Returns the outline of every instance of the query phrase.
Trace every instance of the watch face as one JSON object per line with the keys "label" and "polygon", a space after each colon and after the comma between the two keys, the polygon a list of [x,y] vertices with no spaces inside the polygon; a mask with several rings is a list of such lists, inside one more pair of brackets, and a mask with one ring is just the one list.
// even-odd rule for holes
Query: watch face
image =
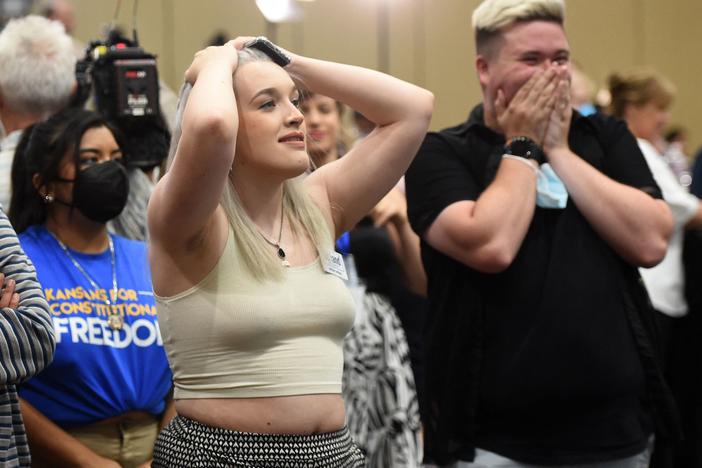
{"label": "watch face", "polygon": [[507,153],[513,155],[535,160],[540,164],[542,161],[541,151],[538,145],[532,140],[526,137],[515,137],[510,140],[505,149]]}
{"label": "watch face", "polygon": [[509,146],[511,154],[524,157],[528,157],[528,153],[532,153],[535,145],[529,140],[521,139],[511,141]]}

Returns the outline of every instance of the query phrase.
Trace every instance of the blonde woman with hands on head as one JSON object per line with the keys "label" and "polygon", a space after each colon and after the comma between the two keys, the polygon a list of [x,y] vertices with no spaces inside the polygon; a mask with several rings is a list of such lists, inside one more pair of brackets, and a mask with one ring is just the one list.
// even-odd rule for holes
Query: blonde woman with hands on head
{"label": "blonde woman with hands on head", "polygon": [[[156,444],[154,466],[230,466],[238,462],[258,466],[308,466],[350,467],[363,466],[363,457],[348,435],[341,391],[342,339],[353,323],[353,302],[343,283],[343,264],[333,251],[333,238],[354,226],[395,184],[409,165],[427,129],[433,107],[433,96],[428,91],[375,71],[298,56],[279,49],[265,39],[239,38],[219,47],[210,47],[197,53],[185,77],[168,170],[155,189],[149,206],[150,254],[161,329],[174,376],[177,417],[162,432]],[[379,128],[345,156],[302,178],[309,167],[303,116],[299,110],[299,91],[291,76],[311,90],[349,104],[375,122]]]}

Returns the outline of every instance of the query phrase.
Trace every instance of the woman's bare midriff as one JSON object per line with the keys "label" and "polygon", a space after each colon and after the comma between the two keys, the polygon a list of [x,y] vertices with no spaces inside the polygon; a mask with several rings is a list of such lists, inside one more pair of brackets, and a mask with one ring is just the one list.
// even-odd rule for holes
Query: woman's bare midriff
{"label": "woman's bare midriff", "polygon": [[213,399],[181,399],[174,402],[178,414],[206,425],[236,431],[275,434],[310,434],[332,432],[341,429],[345,423],[345,411],[342,397],[338,394],[317,394],[311,395],[252,398]]}

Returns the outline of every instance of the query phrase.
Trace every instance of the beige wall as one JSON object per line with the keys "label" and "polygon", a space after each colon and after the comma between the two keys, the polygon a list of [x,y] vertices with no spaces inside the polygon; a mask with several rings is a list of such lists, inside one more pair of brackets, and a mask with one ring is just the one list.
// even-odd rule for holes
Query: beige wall
{"label": "beige wall", "polygon": [[[479,0],[318,0],[301,4],[305,15],[302,23],[282,25],[278,28],[278,40],[282,46],[303,54],[375,68],[378,63],[378,10],[380,2],[387,2],[390,12],[389,31],[390,73],[429,88],[438,98],[432,128],[436,129],[457,123],[464,119],[472,105],[480,100],[480,94],[473,68],[473,40],[469,31],[470,14]],[[702,16],[702,1],[696,0],[567,0],[568,15],[567,28],[574,57],[600,85],[610,72],[640,65],[653,66],[670,78],[678,85],[679,95],[673,109],[673,122],[682,124],[690,128],[692,148],[702,145],[702,119],[698,118],[702,102],[696,85],[702,74],[702,44],[699,21]],[[158,54],[162,78],[176,89],[194,52],[201,48],[217,28],[234,35],[257,35],[266,33],[266,25],[252,0],[140,0],[138,28],[142,45],[148,50]],[[115,4],[113,0],[72,0],[77,8],[77,38],[86,41],[100,36],[101,26],[109,23]],[[119,23],[130,29],[133,0],[123,0]]]}

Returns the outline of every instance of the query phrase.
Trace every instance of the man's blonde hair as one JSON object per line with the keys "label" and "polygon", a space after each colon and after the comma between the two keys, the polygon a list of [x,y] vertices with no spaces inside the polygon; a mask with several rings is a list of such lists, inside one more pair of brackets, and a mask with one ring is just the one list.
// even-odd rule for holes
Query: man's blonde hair
{"label": "man's blonde hair", "polygon": [[472,17],[472,24],[475,35],[476,47],[478,54],[490,53],[489,47],[500,34],[502,29],[514,23],[538,20],[554,22],[563,25],[565,18],[565,5],[564,0],[484,0],[474,11]]}

